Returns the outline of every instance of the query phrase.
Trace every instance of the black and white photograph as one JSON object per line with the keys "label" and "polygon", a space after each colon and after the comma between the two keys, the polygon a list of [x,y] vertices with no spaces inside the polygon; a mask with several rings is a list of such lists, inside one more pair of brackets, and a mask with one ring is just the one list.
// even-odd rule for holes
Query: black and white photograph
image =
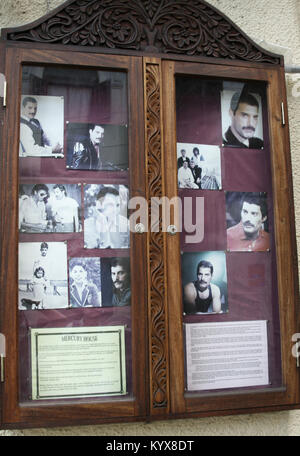
{"label": "black and white photograph", "polygon": [[19,184],[19,231],[25,233],[41,233],[45,232],[60,233],[66,233],[79,232],[82,230],[81,213],[81,184],[48,184],[40,183],[38,184]]}
{"label": "black and white photograph", "polygon": [[101,258],[101,271],[102,293],[102,303],[103,307],[121,307],[130,306],[131,302],[131,287],[130,264],[130,257],[114,257],[112,258]]}
{"label": "black and white photograph", "polygon": [[100,258],[71,258],[69,261],[69,299],[70,307],[74,308],[83,307],[101,307],[101,269]]}
{"label": "black and white photograph", "polygon": [[55,158],[64,156],[64,97],[34,95],[22,95],[21,99],[20,132],[19,157],[51,157]]}
{"label": "black and white photograph", "polygon": [[202,314],[219,314],[228,312],[227,272],[226,263],[226,256],[224,251],[208,251],[207,252],[191,253],[183,253],[181,257],[183,296],[183,307],[185,315]]}
{"label": "black and white photograph", "polygon": [[68,285],[67,262],[67,245],[63,242],[33,242],[19,243],[19,310],[34,310],[68,308]]}
{"label": "black and white photograph", "polygon": [[224,82],[224,88],[221,94],[222,131],[223,139],[223,146],[228,147],[255,149],[263,149],[264,145],[263,136],[262,102],[260,94],[254,92],[255,89],[251,88],[251,85],[240,83],[228,82]]}
{"label": "black and white photograph", "polygon": [[222,188],[221,169],[221,158],[220,149],[218,146],[198,144],[182,143],[177,143],[177,158],[178,180],[178,188],[212,190],[218,190]]}
{"label": "black and white photograph", "polygon": [[266,192],[226,192],[226,210],[227,232],[227,249],[231,251],[245,251],[249,252],[266,251],[270,250],[270,239],[268,217],[268,204]]}
{"label": "black and white photograph", "polygon": [[123,171],[128,169],[128,128],[124,125],[118,125],[87,123],[67,123],[67,168],[82,170],[95,170],[118,171]]}
{"label": "black and white photograph", "polygon": [[118,249],[129,248],[130,240],[130,234],[128,214],[128,208],[129,192],[128,187],[124,185],[94,184],[88,184],[84,186],[84,247],[88,249]]}

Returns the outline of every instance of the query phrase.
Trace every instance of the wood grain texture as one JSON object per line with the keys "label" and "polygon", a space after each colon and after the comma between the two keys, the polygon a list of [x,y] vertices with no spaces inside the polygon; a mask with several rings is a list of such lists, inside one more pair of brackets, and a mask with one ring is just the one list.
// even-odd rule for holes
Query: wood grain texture
{"label": "wood grain texture", "polygon": [[[169,390],[168,367],[168,339],[165,292],[165,255],[164,234],[161,229],[162,220],[160,215],[156,229],[151,224],[151,213],[149,213],[149,225],[151,229],[148,234],[149,240],[148,244],[149,306],[148,312],[149,320],[149,346],[150,378],[150,408],[152,414],[165,413],[169,406]],[[150,211],[152,198],[161,198],[164,194],[162,168],[163,152],[162,148],[161,85],[161,68],[159,60],[144,60],[144,79],[145,129],[145,138],[147,169],[146,173],[148,182],[148,200]]]}
{"label": "wood grain texture", "polygon": [[[292,408],[300,405],[299,371],[291,354],[293,332],[299,332],[299,295],[293,210],[290,203],[292,199],[291,167],[289,151],[288,126],[282,128],[280,106],[283,99],[287,111],[283,72],[279,67],[281,59],[258,48],[232,23],[203,1],[132,0],[129,4],[121,0],[70,0],[49,15],[33,24],[3,32],[2,46],[7,45],[6,73],[9,78],[7,113],[3,113],[4,124],[1,157],[1,237],[2,245],[0,330],[7,335],[6,381],[3,390],[4,427],[84,424],[122,421],[219,415]],[[184,394],[184,345],[181,294],[180,253],[179,235],[170,237],[161,231],[163,218],[159,217],[159,231],[152,230],[145,236],[133,235],[131,264],[134,278],[133,297],[133,381],[135,397],[130,400],[49,406],[41,403],[39,407],[18,403],[18,355],[17,336],[18,332],[16,279],[17,275],[18,157],[18,134],[13,134],[19,114],[20,84],[20,64],[25,63],[111,68],[127,71],[129,79],[130,140],[130,162],[135,165],[130,170],[131,196],[146,196],[150,208],[152,198],[177,196],[177,169],[174,154],[176,149],[175,74],[211,78],[258,80],[268,82],[268,106],[272,156],[272,169],[276,231],[283,376],[283,389],[257,392],[199,395]],[[135,53],[142,55],[164,54],[165,59],[145,57],[143,67],[140,58],[128,58],[125,54]],[[63,51],[64,45],[71,45],[76,52]]]}
{"label": "wood grain texture", "polygon": [[[64,62],[73,65],[78,64],[78,54],[62,53],[43,53],[36,51],[7,49],[5,73],[9,76],[9,86],[6,111],[4,120],[6,128],[2,143],[1,158],[1,239],[2,243],[1,270],[1,331],[6,335],[7,349],[5,380],[3,387],[3,427],[36,427],[52,425],[68,425],[115,421],[129,420],[147,415],[147,399],[148,380],[146,360],[147,310],[147,290],[144,285],[144,279],[147,274],[146,265],[146,236],[131,238],[131,278],[135,286],[132,292],[132,339],[132,372],[133,394],[129,396],[112,398],[95,398],[95,400],[75,400],[69,403],[62,401],[47,403],[48,401],[19,403],[19,366],[23,365],[18,355],[18,244],[18,177],[19,123],[21,84],[21,66],[23,62],[40,61],[44,63],[60,65]],[[134,126],[130,129],[129,138],[130,176],[130,190],[133,195],[145,196],[145,174],[139,172],[145,165],[143,136],[137,133],[144,129],[143,107],[140,102],[143,92],[143,76],[142,59],[133,57],[113,58],[109,56],[91,56],[82,54],[83,65],[127,70],[128,82],[128,91],[130,95],[129,110],[129,121]]]}
{"label": "wood grain texture", "polygon": [[[234,413],[242,409],[247,410],[259,408],[263,403],[266,408],[291,405],[299,403],[299,373],[296,367],[296,361],[292,354],[292,336],[298,329],[300,302],[299,304],[298,277],[296,263],[296,249],[293,208],[290,203],[292,200],[291,165],[288,136],[288,125],[282,126],[281,119],[281,103],[286,97],[284,86],[284,72],[279,68],[266,70],[254,68],[248,69],[212,65],[198,65],[193,63],[175,62],[164,62],[164,93],[168,92],[168,99],[164,103],[166,112],[164,117],[169,130],[165,132],[166,153],[172,153],[176,146],[176,120],[172,106],[174,102],[174,84],[175,76],[186,75],[210,78],[216,75],[228,79],[264,81],[268,82],[267,90],[271,163],[271,170],[273,186],[274,217],[275,227],[281,343],[282,367],[282,389],[255,391],[241,393],[240,391],[214,394],[184,394],[184,370],[182,364],[184,354],[180,345],[175,352],[170,353],[170,368],[172,413],[179,415],[184,414],[213,413],[217,410],[222,413],[230,410]],[[168,298],[172,297],[172,312],[169,312],[170,340],[170,347],[183,344],[182,330],[180,326],[182,322],[180,275],[179,267],[174,258],[179,255],[178,246],[174,239],[167,239],[168,251],[168,260],[174,265],[168,275]],[[168,178],[166,186],[168,197],[176,196],[177,190],[175,184],[176,162],[170,159],[165,168]]]}
{"label": "wood grain texture", "polygon": [[[300,331],[296,324],[299,320],[299,311],[300,307],[298,285],[298,272],[296,260],[297,250],[295,231],[293,204],[293,195],[291,159],[289,145],[289,131],[288,124],[282,125],[281,104],[286,98],[284,87],[285,76],[282,70],[273,73],[269,80],[268,91],[268,107],[270,127],[270,135],[272,152],[271,158],[275,227],[278,284],[280,320],[281,326],[282,359],[283,369],[283,380],[289,387],[289,399],[294,402],[299,402],[299,370],[296,366],[296,360],[292,355],[292,335]],[[285,112],[287,116],[287,106],[285,101]]]}
{"label": "wood grain texture", "polygon": [[[168,265],[166,273],[167,286],[167,299],[169,303],[168,310],[169,334],[169,342],[170,350],[169,354],[170,370],[170,394],[171,412],[175,414],[184,413],[186,409],[184,394],[184,351],[183,328],[181,293],[181,274],[180,235],[179,233],[174,236],[166,236],[167,261]],[[170,200],[178,195],[176,140],[176,111],[175,106],[176,100],[175,89],[174,62],[168,61],[162,62],[163,80],[163,91],[164,95],[163,100],[164,136],[164,149],[166,158],[164,164],[164,172],[167,177],[165,181],[165,194]],[[175,226],[179,226],[179,220],[174,220]]]}
{"label": "wood grain texture", "polygon": [[205,56],[217,59],[239,60],[244,61],[277,65],[281,63],[281,57],[271,53],[259,47],[223,14],[203,0],[175,0],[171,2],[167,0],[70,0],[55,10],[34,23],[14,29],[4,29],[2,36],[5,40],[13,41],[70,45],[75,45],[110,49],[131,50],[146,52],[195,56]]}

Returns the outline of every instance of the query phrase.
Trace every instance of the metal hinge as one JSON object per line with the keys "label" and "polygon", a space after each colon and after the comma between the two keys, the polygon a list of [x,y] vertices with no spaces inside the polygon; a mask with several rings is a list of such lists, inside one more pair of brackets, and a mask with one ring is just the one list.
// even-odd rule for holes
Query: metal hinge
{"label": "metal hinge", "polygon": [[282,120],[282,124],[284,127],[286,123],[285,118],[285,111],[284,104],[282,101],[281,106],[281,112]]}
{"label": "metal hinge", "polygon": [[0,95],[3,99],[3,107],[6,107],[6,100],[7,88],[7,84],[6,79],[4,74],[0,73]]}
{"label": "metal hinge", "polygon": [[4,357],[5,359],[4,355],[1,354],[0,357],[0,383],[4,383],[4,377],[5,379],[4,372]]}
{"label": "metal hinge", "polygon": [[7,83],[5,80],[4,85],[3,100],[3,107],[6,107],[6,103],[7,87]]}
{"label": "metal hinge", "polygon": [[296,342],[295,349],[296,347],[296,365],[298,369],[300,366],[300,356],[299,352],[300,344],[299,342]]}
{"label": "metal hinge", "polygon": [[4,365],[5,355],[6,350],[5,349],[5,335],[0,333],[0,383],[3,383],[5,379]]}

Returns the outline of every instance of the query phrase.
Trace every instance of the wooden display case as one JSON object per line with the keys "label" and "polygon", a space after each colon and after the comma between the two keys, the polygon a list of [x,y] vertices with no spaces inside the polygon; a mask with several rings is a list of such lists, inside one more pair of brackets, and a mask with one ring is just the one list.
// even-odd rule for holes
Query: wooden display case
{"label": "wooden display case", "polygon": [[[1,426],[8,428],[87,424],[205,416],[298,408],[300,391],[297,346],[299,296],[289,139],[283,58],[260,48],[220,12],[203,1],[148,2],[133,0],[126,4],[96,0],[69,0],[46,16],[27,26],[2,30],[0,70],[7,82],[1,110],[1,292],[0,331],[5,338],[6,351],[1,356]],[[242,217],[257,208],[257,227]],[[113,207],[119,217],[114,231],[108,213]],[[239,238],[231,245],[230,236],[236,226],[240,226]],[[127,282],[115,280],[116,272],[126,274]],[[44,131],[32,124],[31,119],[39,119]],[[199,278],[204,268],[209,279]],[[49,260],[41,258],[43,247]],[[105,207],[106,193],[112,197]],[[122,236],[121,221],[127,225]],[[198,234],[196,241],[188,235]]]}

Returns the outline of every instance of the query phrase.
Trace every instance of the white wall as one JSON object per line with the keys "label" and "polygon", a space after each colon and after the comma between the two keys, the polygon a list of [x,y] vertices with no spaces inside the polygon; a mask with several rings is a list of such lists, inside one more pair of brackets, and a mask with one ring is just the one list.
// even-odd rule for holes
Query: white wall
{"label": "white wall", "polygon": [[[300,411],[286,411],[282,412],[257,414],[169,421],[146,424],[142,423],[93,426],[47,429],[39,429],[19,431],[0,431],[0,435],[98,435],[108,436],[135,435],[140,436],[145,435],[172,436],[237,435],[300,435]],[[261,40],[285,47],[290,48],[289,57],[294,64],[300,65],[300,0],[274,0],[270,3],[262,0],[212,0],[206,0],[224,13],[255,41]],[[0,6],[0,27],[10,27],[22,25],[31,22],[61,4],[62,0],[2,0]],[[300,97],[294,97],[292,93],[296,83],[288,75],[288,98],[295,200],[298,251],[300,251],[300,130]]]}

